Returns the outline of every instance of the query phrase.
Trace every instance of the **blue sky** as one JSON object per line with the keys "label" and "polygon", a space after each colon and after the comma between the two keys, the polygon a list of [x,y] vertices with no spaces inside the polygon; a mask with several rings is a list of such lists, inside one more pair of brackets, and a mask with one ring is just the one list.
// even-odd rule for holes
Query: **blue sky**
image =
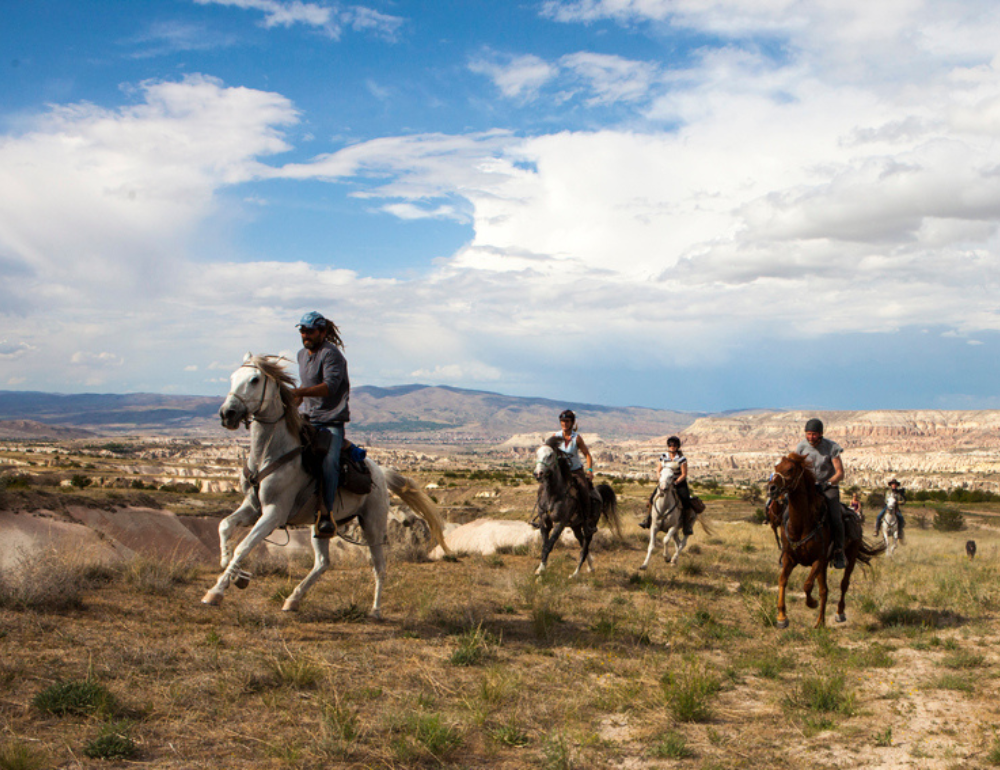
{"label": "blue sky", "polygon": [[342,326],[354,385],[422,382],[573,401],[703,411],[763,407],[1000,409],[998,279],[1000,191],[1000,13],[991,2],[732,0],[546,0],[522,2],[374,2],[359,4],[273,0],[180,0],[144,3],[37,1],[4,4],[0,90],[0,390],[221,394],[245,350],[293,356],[299,344],[293,323],[307,310],[319,309]]}

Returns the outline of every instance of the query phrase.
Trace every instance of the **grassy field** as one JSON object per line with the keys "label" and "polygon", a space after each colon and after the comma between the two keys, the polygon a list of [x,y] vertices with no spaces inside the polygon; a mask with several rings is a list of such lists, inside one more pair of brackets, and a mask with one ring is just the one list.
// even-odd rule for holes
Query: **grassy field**
{"label": "grassy field", "polygon": [[[100,767],[201,768],[699,768],[967,768],[1000,766],[998,695],[999,538],[992,519],[967,516],[968,530],[948,534],[912,526],[907,545],[853,581],[845,625],[817,631],[799,592],[806,571],[795,570],[786,632],[774,629],[778,553],[770,529],[751,523],[755,506],[731,500],[712,501],[713,534],[698,530],[676,568],[656,557],[647,573],[639,573],[647,537],[635,524],[644,491],[626,489],[626,538],[597,548],[596,572],[570,583],[576,551],[558,547],[543,581],[533,577],[537,553],[467,555],[437,563],[391,561],[382,622],[365,618],[373,586],[368,568],[336,569],[324,576],[298,614],[281,613],[281,601],[305,572],[304,565],[260,564],[247,591],[230,590],[221,609],[204,608],[198,600],[216,576],[213,569],[141,559],[112,569],[52,559],[0,583],[0,769]],[[506,516],[523,518],[534,487],[522,485],[516,506],[488,503]],[[438,495],[457,506],[478,502],[466,481]],[[979,544],[974,562],[963,555],[969,537]]]}

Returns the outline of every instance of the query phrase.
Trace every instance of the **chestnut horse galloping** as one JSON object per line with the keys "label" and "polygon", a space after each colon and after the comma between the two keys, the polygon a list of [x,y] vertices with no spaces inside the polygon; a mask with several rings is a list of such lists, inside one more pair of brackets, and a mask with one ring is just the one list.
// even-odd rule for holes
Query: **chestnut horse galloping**
{"label": "chestnut horse galloping", "polygon": [[[820,607],[815,627],[824,627],[828,594],[827,569],[832,550],[832,538],[827,519],[826,499],[817,489],[814,475],[805,457],[792,452],[777,463],[769,487],[770,498],[775,501],[782,495],[787,495],[787,513],[780,525],[781,567],[779,586],[777,628],[787,628],[789,623],[786,613],[785,594],[789,575],[797,565],[812,567],[803,587],[808,608]],[[885,544],[872,545],[864,540],[860,522],[850,510],[845,508],[845,549],[846,565],[841,582],[841,591],[835,622],[846,622],[845,598],[856,561],[868,566],[872,559],[885,552]],[[813,584],[819,582],[819,602],[812,595]]]}

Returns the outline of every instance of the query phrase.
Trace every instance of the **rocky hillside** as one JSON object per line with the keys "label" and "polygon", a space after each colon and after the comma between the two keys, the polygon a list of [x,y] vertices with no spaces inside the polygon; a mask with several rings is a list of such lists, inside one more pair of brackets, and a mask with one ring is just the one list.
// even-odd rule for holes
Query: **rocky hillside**
{"label": "rocky hillside", "polygon": [[[868,488],[882,487],[890,477],[897,477],[910,489],[966,487],[1000,491],[1000,411],[878,410],[874,411],[813,412],[795,411],[700,417],[681,434],[693,470],[710,476],[756,482],[766,479],[779,456],[793,449],[803,437],[805,421],[815,415],[825,422],[825,435],[845,447],[846,486],[855,484]],[[649,443],[643,447],[649,457],[661,450]]]}

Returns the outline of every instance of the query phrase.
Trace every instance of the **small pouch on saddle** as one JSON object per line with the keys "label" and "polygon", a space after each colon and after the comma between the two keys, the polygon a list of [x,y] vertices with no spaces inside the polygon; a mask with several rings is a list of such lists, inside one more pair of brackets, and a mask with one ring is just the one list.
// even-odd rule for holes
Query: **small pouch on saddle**
{"label": "small pouch on saddle", "polygon": [[371,492],[373,481],[370,470],[365,462],[366,450],[350,442],[345,439],[341,452],[340,459],[341,467],[339,485],[350,492],[363,495]]}
{"label": "small pouch on saddle", "polygon": [[697,514],[702,514],[705,510],[705,504],[695,495],[691,495],[690,498],[691,503],[690,508]]}

